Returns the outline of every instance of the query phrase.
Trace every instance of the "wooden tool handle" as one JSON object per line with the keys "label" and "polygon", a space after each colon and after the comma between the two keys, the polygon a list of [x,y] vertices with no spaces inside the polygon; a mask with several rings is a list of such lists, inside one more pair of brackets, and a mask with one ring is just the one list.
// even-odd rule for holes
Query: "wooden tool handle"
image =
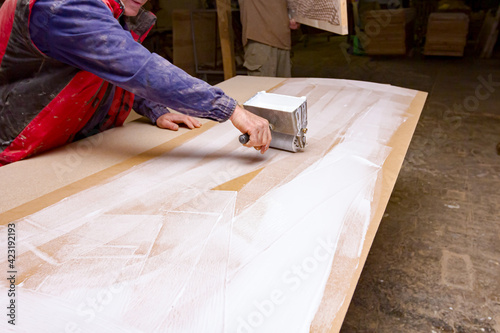
{"label": "wooden tool handle", "polygon": [[245,134],[240,135],[239,138],[239,142],[244,145],[245,144],[249,141],[250,138],[248,134],[245,133]]}

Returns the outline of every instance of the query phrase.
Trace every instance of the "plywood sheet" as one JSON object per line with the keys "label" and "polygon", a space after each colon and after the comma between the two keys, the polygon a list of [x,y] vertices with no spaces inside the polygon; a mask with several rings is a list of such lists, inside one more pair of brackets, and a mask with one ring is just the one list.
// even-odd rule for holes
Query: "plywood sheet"
{"label": "plywood sheet", "polygon": [[[58,202],[53,202],[53,192],[41,196],[38,203],[49,205],[41,211],[31,212],[27,206],[17,211],[18,253],[17,301],[23,314],[16,327],[41,332],[77,328],[96,332],[103,331],[139,332],[168,331],[210,332],[256,330],[260,332],[295,331],[338,331],[398,173],[425,99],[425,94],[411,90],[364,82],[324,79],[305,79],[273,80],[237,77],[222,84],[224,89],[239,91],[242,102],[261,89],[308,98],[309,118],[308,146],[305,152],[294,154],[273,149],[264,155],[238,145],[238,133],[230,123],[209,126],[186,139],[182,133],[162,144],[141,152],[142,158],[131,157],[100,171],[111,177],[89,175],[77,181],[82,187]],[[0,169],[2,177],[20,177],[14,164]],[[32,180],[37,174],[32,169],[22,177]],[[0,216],[5,224],[11,216],[6,212]],[[135,138],[125,131],[120,140]],[[59,313],[56,320],[47,311]],[[22,198],[19,203],[34,202]],[[77,165],[74,173],[83,172]],[[221,186],[231,184],[238,186],[230,188]],[[150,136],[144,131],[143,141]],[[17,186],[9,191],[20,192]],[[48,152],[43,160],[50,161]]]}

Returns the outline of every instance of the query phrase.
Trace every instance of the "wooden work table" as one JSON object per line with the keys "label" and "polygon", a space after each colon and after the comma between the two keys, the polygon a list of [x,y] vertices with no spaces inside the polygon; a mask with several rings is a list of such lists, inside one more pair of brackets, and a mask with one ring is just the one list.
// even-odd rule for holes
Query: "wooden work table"
{"label": "wooden work table", "polygon": [[[215,170],[236,165],[238,170],[222,173],[220,178],[211,175],[202,191],[214,190],[233,191],[234,197],[222,195],[220,200],[225,200],[235,207],[231,220],[237,221],[254,203],[268,198],[284,187],[301,190],[298,180],[331,165],[333,173],[344,155],[350,158],[350,147],[355,150],[354,160],[363,160],[360,165],[366,170],[371,169],[375,178],[369,180],[371,197],[368,215],[369,222],[363,228],[354,222],[357,217],[351,213],[348,222],[340,226],[335,250],[318,305],[310,309],[314,314],[310,330],[314,332],[339,332],[361,272],[396,180],[424,104],[426,93],[372,83],[339,80],[262,78],[239,76],[219,84],[222,89],[241,103],[263,90],[308,97],[309,109],[313,111],[310,124],[326,124],[341,107],[345,107],[338,119],[346,119],[345,126],[320,131],[310,127],[311,138],[305,153],[272,152],[261,156],[253,150],[240,147],[237,141],[238,132],[228,123],[222,124],[204,120],[202,128],[195,130],[181,129],[176,132],[159,129],[136,115],[131,115],[124,126],[48,152],[38,156],[0,168],[1,189],[0,224],[1,243],[6,244],[7,223],[17,221],[17,289],[31,291],[18,297],[18,324],[26,329],[33,325],[50,326],[49,322],[32,317],[33,307],[46,304],[47,310],[60,311],[62,299],[77,307],[84,292],[68,282],[58,293],[47,295],[50,286],[59,283],[72,276],[69,272],[85,265],[89,275],[96,274],[91,261],[78,248],[86,246],[82,239],[95,233],[109,233],[95,228],[83,232],[85,224],[72,227],[56,223],[64,218],[52,212],[56,211],[68,218],[72,200],[78,199],[83,207],[75,207],[82,219],[88,214],[100,214],[101,208],[91,199],[101,200],[111,214],[141,216],[148,225],[147,216],[162,216],[158,223],[167,223],[171,215],[180,214],[181,209],[152,199],[164,194],[166,202],[180,200],[186,196],[199,197],[193,178],[200,177],[196,182],[204,182],[199,172],[180,176],[174,187],[181,188],[173,194],[166,188],[155,194],[144,191],[144,200],[128,201],[117,196],[122,204],[111,209],[106,201],[114,183],[130,178],[140,182],[142,176],[148,187],[154,188],[154,170],[158,170],[158,181],[168,183],[167,169],[179,167],[181,175],[184,162],[192,170],[206,166],[206,170]],[[399,109],[382,128],[369,125],[375,108]],[[227,230],[232,230],[231,242],[226,243],[227,251],[248,235],[246,229],[231,224]],[[380,139],[374,148],[379,157],[372,151],[365,156],[357,155],[363,140],[370,140],[370,134]],[[127,318],[127,305],[119,311],[105,309],[101,315],[119,326],[120,318]],[[129,260],[142,260],[142,255],[135,253],[119,269],[121,279],[133,284],[126,276],[126,269],[133,266]],[[82,327],[67,319],[65,323],[55,323],[57,329]],[[329,155],[350,140],[355,142],[342,148],[343,153],[328,161]],[[349,111],[365,109],[366,114],[348,119]],[[354,132],[356,121],[364,122],[366,133]],[[219,209],[211,202],[205,206],[224,216],[226,208]],[[83,284],[95,293],[96,283],[83,280]],[[59,312],[61,317],[80,318],[73,312]],[[179,204],[183,211],[204,202],[201,198],[196,205]],[[220,268],[224,274],[230,274],[231,260],[228,265]],[[48,237],[52,231],[64,229],[66,233]],[[248,321],[247,330],[259,331],[257,326]],[[360,244],[352,257],[353,239]],[[302,202],[299,194],[290,209]],[[6,292],[2,292],[2,304],[7,304]],[[132,186],[116,193],[128,191],[134,196]],[[2,253],[2,265],[7,265],[7,257]],[[253,219],[263,213],[256,208]],[[121,293],[112,302],[123,301]],[[84,324],[95,325],[99,323],[98,319]],[[183,183],[193,192],[182,190]],[[43,223],[53,216],[50,226]],[[151,255],[154,242],[144,259]],[[74,266],[63,268],[70,261]],[[111,288],[103,282],[102,288]],[[141,270],[140,276],[148,275]],[[147,243],[140,243],[138,249]],[[305,193],[315,193],[309,189]],[[154,331],[149,327],[146,332]]]}

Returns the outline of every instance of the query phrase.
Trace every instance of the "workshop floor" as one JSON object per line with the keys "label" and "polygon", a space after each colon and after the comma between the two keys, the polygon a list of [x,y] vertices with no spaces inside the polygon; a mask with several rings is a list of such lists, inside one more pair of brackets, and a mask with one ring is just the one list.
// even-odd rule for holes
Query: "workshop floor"
{"label": "workshop floor", "polygon": [[416,52],[412,56],[375,58],[349,55],[341,50],[345,37],[335,37],[328,40],[325,35],[311,36],[306,45],[302,42],[296,43],[293,50],[293,77],[321,77],[351,79],[390,84],[429,92],[428,98],[391,198],[370,252],[342,328],[342,333],[359,332],[500,332],[500,159],[496,146],[500,141],[500,59],[480,60],[469,54],[462,58],[425,57]]}

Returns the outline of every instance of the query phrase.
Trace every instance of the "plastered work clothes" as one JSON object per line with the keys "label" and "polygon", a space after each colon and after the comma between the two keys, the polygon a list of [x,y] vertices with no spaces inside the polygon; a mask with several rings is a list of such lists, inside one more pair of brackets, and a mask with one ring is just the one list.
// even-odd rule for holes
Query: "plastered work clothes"
{"label": "plastered work clothes", "polygon": [[154,122],[170,107],[188,115],[220,121],[225,121],[230,117],[236,105],[236,101],[224,94],[221,90],[190,76],[161,57],[151,53],[140,44],[156,21],[153,14],[142,10],[134,19],[123,16],[124,7],[119,0],[6,0],[0,10],[0,26],[2,33],[0,37],[0,165],[17,161],[31,155],[122,124],[133,106],[136,111],[148,117]]}
{"label": "plastered work clothes", "polygon": [[291,35],[290,31],[287,4],[287,0],[239,0],[243,28],[242,37],[243,44],[245,48],[245,61],[244,65],[248,70],[248,75],[291,77],[290,53],[291,45]]}
{"label": "plastered work clothes", "polygon": [[282,77],[291,77],[291,68],[290,51],[281,49],[249,40],[245,48],[245,60],[244,65],[248,70],[248,75],[253,76]]}

